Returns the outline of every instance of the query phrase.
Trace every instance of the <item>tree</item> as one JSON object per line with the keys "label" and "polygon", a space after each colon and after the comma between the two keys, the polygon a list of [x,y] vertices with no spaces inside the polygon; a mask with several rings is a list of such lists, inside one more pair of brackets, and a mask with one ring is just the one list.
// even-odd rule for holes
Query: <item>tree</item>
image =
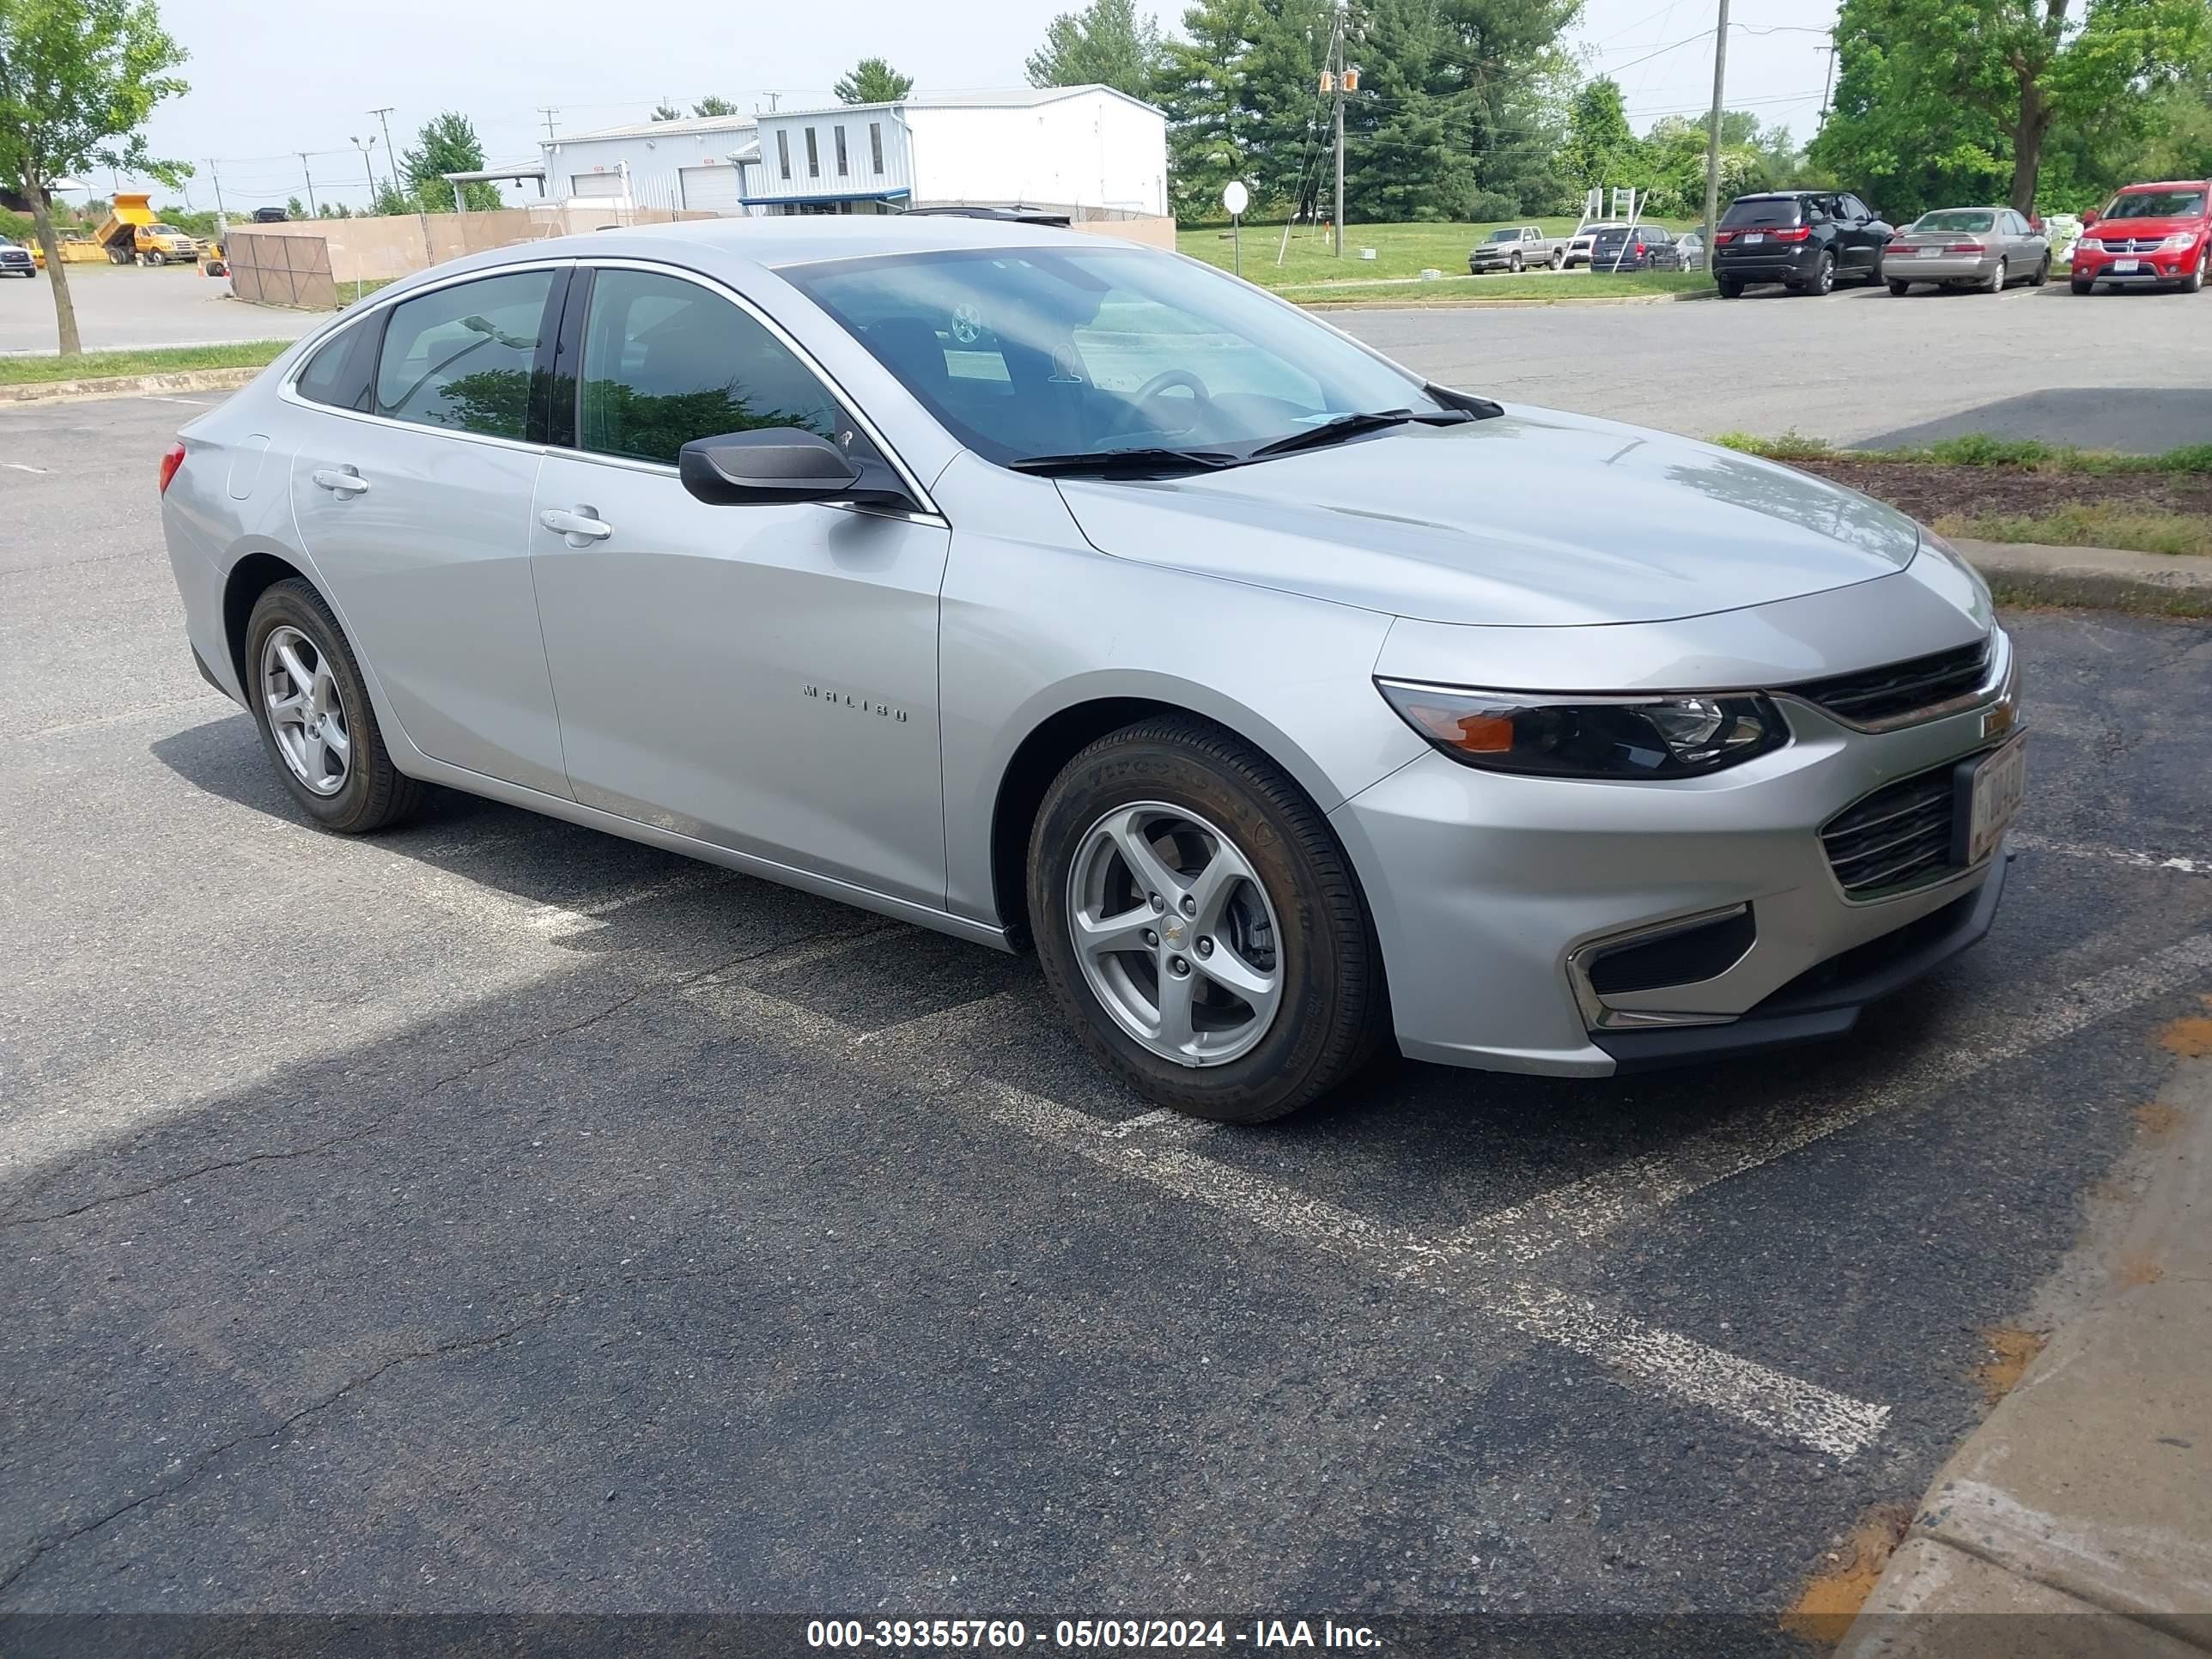
{"label": "tree", "polygon": [[1150,100],[1161,67],[1162,45],[1158,27],[1149,15],[1139,15],[1133,0],[1093,0],[1083,12],[1056,15],[1048,27],[1044,44],[1026,60],[1026,74],[1031,85],[1039,88],[1103,83],[1136,98]]}
{"label": "tree", "polygon": [[[482,144],[466,115],[447,110],[422,126],[415,148],[403,152],[399,165],[422,210],[449,213],[456,209],[455,187],[442,176],[448,173],[481,170],[486,164]],[[503,204],[496,185],[480,181],[464,185],[461,198],[470,210],[495,210]]]}
{"label": "tree", "polygon": [[416,214],[423,211],[422,205],[411,192],[388,180],[379,180],[376,185],[369,211],[374,216],[394,216]]}
{"label": "tree", "polygon": [[1561,169],[1568,182],[1580,191],[1611,186],[1648,183],[1643,151],[1626,117],[1623,97],[1618,82],[1607,76],[1587,82],[1575,95],[1570,107],[1567,137],[1561,157]]}
{"label": "tree", "polygon": [[842,103],[848,105],[896,103],[904,99],[913,88],[913,77],[898,73],[887,60],[878,56],[861,59],[854,70],[836,82],[832,90]]}
{"label": "tree", "polygon": [[708,94],[693,106],[693,116],[702,118],[733,116],[739,113],[737,106],[716,94]]}
{"label": "tree", "polygon": [[656,105],[651,113],[650,121],[656,124],[678,120],[683,118],[680,108],[671,105],[664,100]]}
{"label": "tree", "polygon": [[53,229],[50,191],[53,180],[98,166],[150,176],[173,188],[192,172],[187,164],[152,157],[141,129],[156,105],[186,90],[186,82],[173,73],[187,56],[162,28],[154,0],[0,0],[0,177],[25,199],[46,258],[56,312],[60,356],[76,356],[82,345],[66,271]]}
{"label": "tree", "polygon": [[1189,221],[1219,214],[1221,191],[1231,179],[1244,177],[1249,136],[1244,88],[1244,47],[1249,15],[1256,0],[1198,0],[1184,14],[1184,27],[1192,38],[1166,41],[1156,71],[1154,93],[1170,118],[1170,205],[1178,220]]}
{"label": "tree", "polygon": [[1839,73],[1834,115],[1813,145],[1812,155],[1853,184],[1884,193],[1893,215],[1906,204],[1874,181],[1885,173],[1905,186],[2006,181],[2011,206],[2025,214],[2035,212],[2044,155],[2055,131],[2071,143],[2139,144],[2151,138],[2160,97],[2203,66],[2212,46],[2212,10],[2203,0],[1844,0],[1837,28]]}
{"label": "tree", "polygon": [[308,210],[297,195],[289,198],[286,205],[286,213],[289,220],[300,221],[309,217]]}

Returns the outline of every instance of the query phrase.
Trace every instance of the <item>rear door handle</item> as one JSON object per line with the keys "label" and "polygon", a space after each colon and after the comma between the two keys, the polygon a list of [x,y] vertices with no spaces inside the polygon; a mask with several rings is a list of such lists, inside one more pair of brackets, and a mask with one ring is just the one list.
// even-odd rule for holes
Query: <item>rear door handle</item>
{"label": "rear door handle", "polygon": [[563,535],[571,548],[581,548],[609,538],[613,533],[612,526],[599,519],[594,507],[580,504],[574,509],[546,508],[539,513],[540,522],[549,530]]}
{"label": "rear door handle", "polygon": [[318,468],[312,474],[313,480],[317,485],[344,496],[356,495],[367,492],[370,487],[369,482],[351,470],[337,468]]}

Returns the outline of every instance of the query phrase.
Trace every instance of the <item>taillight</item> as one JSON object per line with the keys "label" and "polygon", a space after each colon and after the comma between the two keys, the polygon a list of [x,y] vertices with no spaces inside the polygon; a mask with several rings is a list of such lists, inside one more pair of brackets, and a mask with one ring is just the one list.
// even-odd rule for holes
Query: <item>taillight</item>
{"label": "taillight", "polygon": [[1735,240],[1738,233],[1732,230],[1716,230],[1713,240],[1716,246],[1724,245]]}
{"label": "taillight", "polygon": [[1963,242],[1947,245],[1944,250],[1946,253],[1959,254],[1981,255],[1988,251],[1985,245],[1972,242]]}
{"label": "taillight", "polygon": [[179,441],[170,446],[162,456],[160,465],[159,480],[160,491],[165,494],[185,456],[185,446]]}
{"label": "taillight", "polygon": [[1638,243],[1634,250],[1637,256],[1643,257],[1647,252],[1646,244]]}
{"label": "taillight", "polygon": [[1790,242],[1801,242],[1806,240],[1810,234],[1810,226],[1800,226],[1793,228],[1778,228],[1770,233],[1775,240]]}

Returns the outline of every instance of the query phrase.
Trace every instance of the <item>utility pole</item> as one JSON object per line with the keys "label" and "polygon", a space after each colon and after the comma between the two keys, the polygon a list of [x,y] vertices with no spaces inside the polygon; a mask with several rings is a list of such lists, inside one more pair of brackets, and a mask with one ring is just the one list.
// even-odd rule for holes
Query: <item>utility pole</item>
{"label": "utility pole", "polygon": [[1330,53],[1334,112],[1335,180],[1334,219],[1334,257],[1341,260],[1344,249],[1344,202],[1345,145],[1344,139],[1345,81],[1344,42],[1346,8],[1340,3],[1334,10]]}
{"label": "utility pole", "polygon": [[396,194],[398,189],[396,169],[398,153],[392,143],[389,131],[388,117],[394,106],[382,106],[366,112],[378,118],[381,127],[387,155],[387,168]]}
{"label": "utility pole", "polygon": [[1826,53],[1828,59],[1824,83],[1824,92],[1817,125],[1823,124],[1829,111],[1833,84],[1838,49],[1833,40],[1832,34],[1830,43],[1821,49]]}
{"label": "utility pole", "polygon": [[1712,104],[1710,113],[1703,231],[1704,256],[1710,264],[1714,256],[1719,179],[1720,138],[1724,99],[1725,63],[1729,21],[1729,0],[1718,0]]}
{"label": "utility pole", "polygon": [[360,150],[363,159],[365,177],[368,182],[369,194],[368,210],[373,213],[375,207],[375,184],[369,155],[378,139],[373,135],[364,140],[359,137],[352,137],[349,140]]}
{"label": "utility pole", "polygon": [[547,140],[550,143],[556,138],[554,118],[559,112],[559,106],[538,106],[545,121]]}
{"label": "utility pole", "polygon": [[209,158],[207,162],[216,200],[219,218],[223,217],[225,214],[216,162],[214,158]]}
{"label": "utility pole", "polygon": [[312,217],[319,218],[319,210],[315,197],[311,170],[308,166],[307,153],[299,152],[303,167],[303,175],[306,179]]}

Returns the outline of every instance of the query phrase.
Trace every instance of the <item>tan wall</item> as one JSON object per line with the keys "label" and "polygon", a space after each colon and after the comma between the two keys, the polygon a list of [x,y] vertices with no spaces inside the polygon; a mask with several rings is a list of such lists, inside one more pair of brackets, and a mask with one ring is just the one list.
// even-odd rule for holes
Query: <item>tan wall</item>
{"label": "tan wall", "polygon": [[[234,269],[233,290],[239,297],[273,303],[330,306],[356,282],[391,280],[469,254],[549,237],[598,229],[610,223],[610,208],[547,208],[334,219],[233,226],[224,243]],[[623,223],[644,225],[712,215],[639,208],[623,214]],[[283,280],[294,272],[319,271],[322,285]]]}
{"label": "tan wall", "polygon": [[1074,219],[1071,228],[1082,232],[1123,238],[1169,252],[1176,251],[1176,223],[1170,216],[1134,215],[1114,219]]}

